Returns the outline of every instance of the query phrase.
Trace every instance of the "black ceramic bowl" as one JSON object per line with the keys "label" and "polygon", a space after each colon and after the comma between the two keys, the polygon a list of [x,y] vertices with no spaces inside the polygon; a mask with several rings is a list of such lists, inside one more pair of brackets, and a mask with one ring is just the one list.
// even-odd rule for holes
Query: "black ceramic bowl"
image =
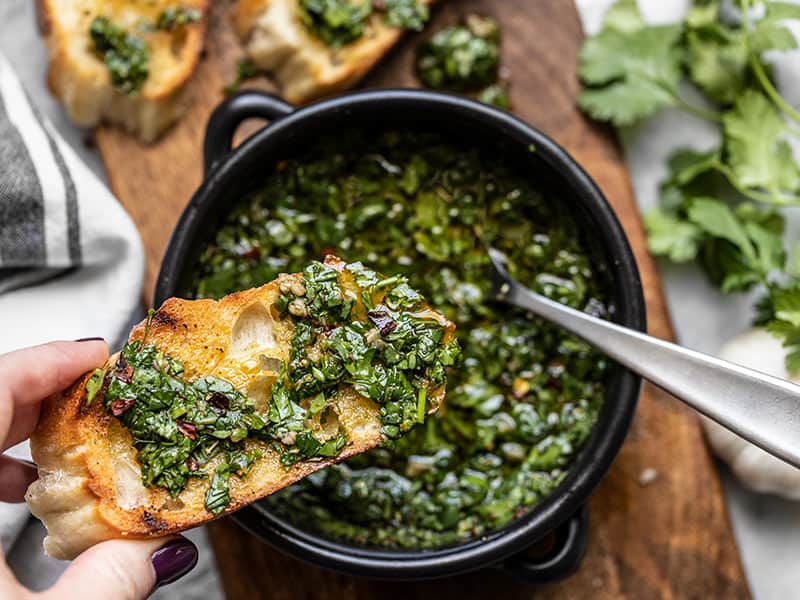
{"label": "black ceramic bowl", "polygon": [[[639,276],[632,252],[619,223],[597,186],[568,154],[543,133],[507,113],[464,98],[423,91],[393,90],[350,94],[297,109],[270,95],[246,91],[223,102],[209,119],[204,148],[206,178],[189,203],[175,229],[161,266],[154,302],[156,306],[187,288],[197,256],[223,216],[273,170],[277,162],[314,145],[319,136],[347,129],[413,128],[438,132],[455,143],[478,144],[499,155],[567,205],[584,236],[597,270],[605,278],[616,322],[644,331],[645,311]],[[233,518],[261,538],[292,556],[346,573],[385,579],[417,579],[441,577],[487,567],[502,567],[530,581],[547,581],[564,577],[576,569],[585,551],[587,523],[586,500],[617,454],[633,416],[640,386],[639,378],[619,367],[610,374],[604,406],[592,433],[560,487],[529,512],[498,531],[466,543],[438,550],[390,551],[338,543],[291,525],[257,504],[239,511]],[[255,116],[271,122],[232,151],[233,134],[242,121]],[[547,537],[555,537],[549,552],[534,558],[524,550]]]}

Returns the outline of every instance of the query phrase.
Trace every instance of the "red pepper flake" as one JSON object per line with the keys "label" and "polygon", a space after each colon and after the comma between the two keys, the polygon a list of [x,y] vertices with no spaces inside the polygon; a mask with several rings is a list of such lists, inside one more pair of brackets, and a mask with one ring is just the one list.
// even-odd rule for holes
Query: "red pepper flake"
{"label": "red pepper flake", "polygon": [[189,422],[179,419],[176,423],[178,430],[186,437],[193,440],[196,439],[196,426]]}
{"label": "red pepper flake", "polygon": [[190,472],[195,472],[199,469],[199,465],[197,461],[193,458],[192,457],[188,457],[185,462],[186,465]]}
{"label": "red pepper flake", "polygon": [[116,417],[118,417],[131,408],[135,402],[135,399],[119,399],[112,402],[110,407],[112,414]]}
{"label": "red pepper flake", "polygon": [[131,383],[133,374],[133,367],[126,364],[125,368],[120,371],[119,369],[115,375],[118,380],[122,381],[125,383]]}
{"label": "red pepper flake", "polygon": [[211,395],[209,402],[211,405],[219,410],[229,410],[229,400],[223,393],[216,392]]}
{"label": "red pepper flake", "polygon": [[261,256],[261,249],[256,246],[252,246],[240,255],[243,257],[252,260],[258,260]]}
{"label": "red pepper flake", "polygon": [[397,328],[397,324],[385,308],[380,305],[373,310],[368,312],[367,315],[371,322],[379,329],[381,336],[385,336],[390,334]]}
{"label": "red pepper flake", "polygon": [[114,375],[117,379],[125,383],[129,383],[132,381],[133,369],[128,363],[124,355],[120,355],[120,357],[116,365]]}

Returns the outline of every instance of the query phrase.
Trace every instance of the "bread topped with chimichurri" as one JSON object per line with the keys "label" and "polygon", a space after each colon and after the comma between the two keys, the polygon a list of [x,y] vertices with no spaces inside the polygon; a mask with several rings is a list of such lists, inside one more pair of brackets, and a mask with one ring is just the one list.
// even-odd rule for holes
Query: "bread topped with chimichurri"
{"label": "bread topped with chimichurri", "polygon": [[26,498],[33,513],[48,527],[45,550],[57,558],[71,558],[93,544],[108,538],[160,536],[189,528],[230,512],[278,490],[326,466],[399,437],[440,407],[445,392],[445,369],[457,360],[459,352],[452,323],[428,306],[403,277],[384,277],[358,263],[347,264],[329,255],[324,263],[312,262],[302,274],[284,275],[261,287],[232,294],[218,301],[169,299],[144,322],[134,328],[121,352],[46,403],[30,445],[40,478],[30,486]]}
{"label": "bread topped with chimichurri", "polygon": [[391,49],[405,30],[421,31],[429,18],[429,6],[435,0],[239,0],[234,15],[236,29],[251,60],[260,68],[271,73],[281,87],[283,95],[291,102],[304,102],[345,88],[357,82]]}
{"label": "bread topped with chimichurri", "polygon": [[39,0],[42,30],[49,52],[48,84],[53,94],[60,100],[72,120],[79,125],[89,127],[105,122],[120,125],[146,142],[151,142],[180,116],[183,108],[181,93],[195,68],[203,45],[210,0],[151,0],[147,1],[117,0],[110,2],[95,0]]}

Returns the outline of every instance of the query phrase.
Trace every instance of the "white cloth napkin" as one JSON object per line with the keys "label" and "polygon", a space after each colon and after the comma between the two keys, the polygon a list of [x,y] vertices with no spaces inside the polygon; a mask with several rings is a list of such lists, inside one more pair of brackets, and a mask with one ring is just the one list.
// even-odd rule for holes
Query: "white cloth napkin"
{"label": "white cloth napkin", "polygon": [[47,122],[38,117],[7,60],[0,54],[0,332],[0,352],[51,340],[101,336],[112,343],[121,338],[133,312],[140,305],[144,262],[141,242],[133,223],[113,196]]}

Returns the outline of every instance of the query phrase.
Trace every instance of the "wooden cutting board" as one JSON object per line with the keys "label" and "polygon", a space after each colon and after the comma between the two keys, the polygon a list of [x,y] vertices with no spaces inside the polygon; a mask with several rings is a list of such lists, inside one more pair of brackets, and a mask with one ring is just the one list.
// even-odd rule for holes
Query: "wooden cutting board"
{"label": "wooden cutting board", "polygon": [[[634,424],[612,469],[590,500],[590,544],[580,571],[567,581],[538,588],[523,585],[501,574],[485,572],[421,584],[384,584],[337,575],[293,560],[268,547],[229,520],[218,522],[209,527],[226,594],[233,599],[346,598],[458,599],[500,597],[505,599],[542,598],[744,598],[749,596],[721,492],[720,483],[694,414],[654,387],[645,387]],[[438,28],[473,10],[498,17],[503,27],[503,63],[511,71],[514,112],[554,137],[589,171],[613,204],[634,248],[644,283],[650,333],[669,340],[673,336],[656,267],[646,251],[643,229],[620,153],[610,131],[587,121],[574,106],[579,89],[575,71],[582,31],[572,2],[564,0],[449,0],[436,14],[431,27]],[[241,52],[229,25],[230,0],[218,0],[214,5],[206,52],[192,85],[190,113],[158,144],[147,148],[117,130],[101,128],[95,137],[115,193],[133,217],[143,237],[147,258],[145,299],[151,298],[160,259],[175,221],[201,179],[201,143],[208,114],[222,98],[221,89],[231,79]],[[416,86],[412,71],[413,51],[421,36],[409,36],[364,82],[365,87]],[[640,482],[641,473],[650,468],[656,471],[656,479],[647,485]],[[249,86],[270,90],[265,79]]]}

